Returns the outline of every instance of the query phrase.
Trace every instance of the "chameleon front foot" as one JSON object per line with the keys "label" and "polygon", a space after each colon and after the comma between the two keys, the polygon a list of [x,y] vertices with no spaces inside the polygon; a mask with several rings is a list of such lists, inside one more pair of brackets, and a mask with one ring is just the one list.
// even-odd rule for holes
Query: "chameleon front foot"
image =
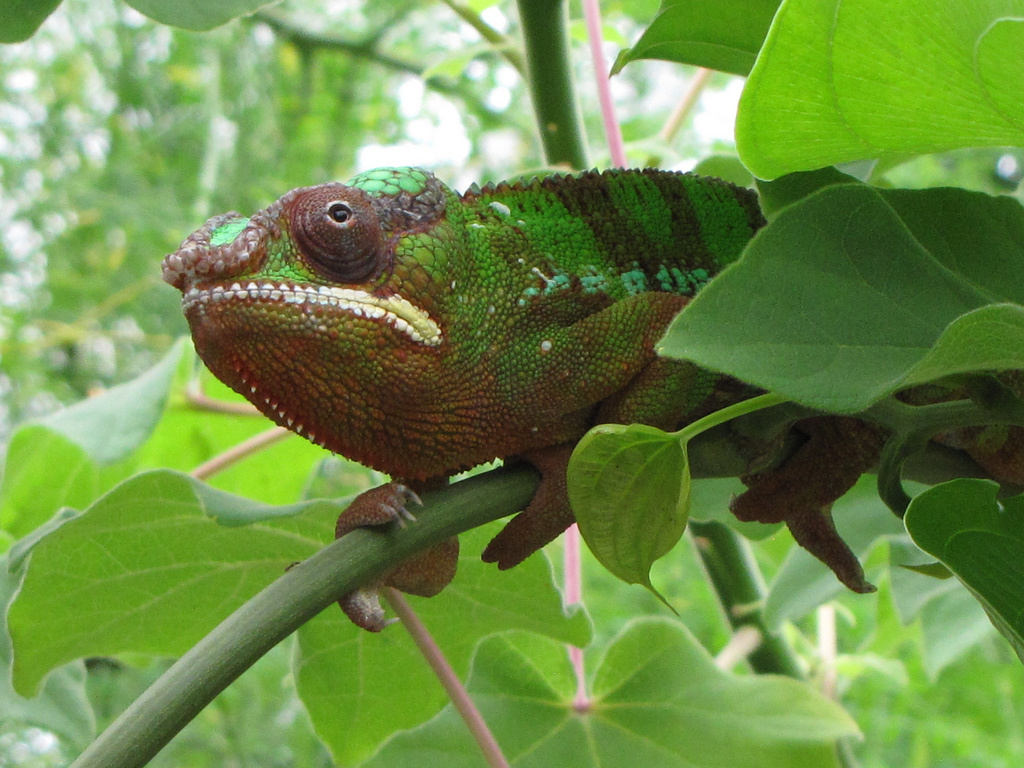
{"label": "chameleon front foot", "polygon": [[[402,563],[379,579],[343,596],[338,603],[345,614],[356,625],[368,631],[379,632],[396,620],[386,618],[379,594],[382,587],[390,586],[410,594],[430,597],[441,591],[454,578],[458,557],[458,540],[453,538],[429,548]],[[406,506],[411,503],[422,505],[420,498],[411,488],[399,483],[388,483],[360,494],[338,518],[335,534],[337,539],[358,528],[374,527],[396,523],[403,526],[416,520]]]}

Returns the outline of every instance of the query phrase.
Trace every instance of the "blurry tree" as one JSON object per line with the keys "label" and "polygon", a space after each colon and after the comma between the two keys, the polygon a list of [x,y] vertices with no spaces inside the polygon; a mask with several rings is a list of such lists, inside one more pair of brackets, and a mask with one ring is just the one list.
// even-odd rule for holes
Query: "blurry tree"
{"label": "blurry tree", "polygon": [[[174,359],[174,340],[186,333],[177,294],[159,280],[158,260],[212,213],[257,210],[289,188],[339,178],[376,165],[422,164],[456,186],[545,170],[522,66],[517,10],[511,2],[321,0],[271,5],[205,33],[165,26],[118,2],[65,0],[33,36],[33,13],[43,19],[54,3],[25,1],[0,10],[0,39],[29,38],[0,48],[0,435],[9,459],[0,492],[0,549],[12,545],[0,590],[5,606],[15,591],[33,531],[64,505],[90,509],[85,522],[105,512],[97,498],[137,470],[166,467],[187,471],[263,429],[258,420],[200,411],[185,390],[195,361]],[[794,697],[807,706],[812,686],[837,697],[860,725],[865,740],[838,757],[829,745],[853,726],[822,703],[817,737],[780,746],[776,765],[924,765],[1009,766],[1024,761],[1024,675],[980,606],[956,580],[936,581],[894,565],[923,557],[866,482],[837,507],[837,518],[882,589],[877,597],[849,597],[783,533],[747,527],[758,565],[771,580],[765,606],[766,626],[781,633],[809,680]],[[152,763],[169,766],[325,766],[333,764],[295,693],[296,687],[338,764],[369,756],[392,731],[424,721],[442,707],[443,695],[363,637],[350,637],[333,615],[303,628],[295,647],[274,650],[219,698]],[[731,135],[711,119],[731,112],[778,2],[755,2],[718,23],[732,34],[726,46],[670,49],[665,58],[717,67],[696,108],[677,109],[696,77],[691,67],[639,60],[677,42],[678,18],[700,2],[619,0],[605,3],[605,39],[623,48],[643,37],[612,82],[630,156],[637,163],[685,169],[715,153],[734,154]],[[65,632],[94,658],[61,667],[47,678],[40,698],[26,701],[0,681],[0,765],[65,765],[167,666],[149,657],[175,655],[190,644],[174,633],[187,622],[172,612],[149,630],[151,645],[120,655],[100,651],[66,629],[64,614],[38,617],[38,647],[53,648]],[[607,685],[657,638],[672,660],[652,676],[667,679],[684,660],[697,679],[726,688],[747,676],[717,679],[690,636],[634,621],[664,611],[653,597],[588,566],[585,601],[595,622],[595,647],[607,653],[592,685]],[[292,438],[209,480],[216,487],[274,505],[351,493],[380,479]],[[567,679],[559,645],[539,635],[479,639],[491,631],[446,606],[443,597],[422,608],[445,616],[456,666],[465,673],[474,652],[474,678],[483,689],[507,669],[518,670],[519,696],[546,712],[561,713],[573,691],[527,674],[525,659],[543,659]],[[962,144],[966,149],[911,158],[891,151],[878,166],[848,167],[882,187],[956,186],[1019,195],[1021,150]],[[656,568],[655,580],[700,645],[721,649],[733,634],[694,550],[682,546]],[[31,421],[104,390],[109,396],[91,401],[102,423],[122,413],[156,431],[148,442],[117,454],[106,432],[77,442],[67,421]],[[569,25],[584,121],[595,165],[609,165],[577,8]],[[738,745],[755,744],[733,763],[759,759],[757,731],[789,733],[794,723],[767,717],[783,692],[762,688],[767,705],[726,726]],[[422,733],[397,736],[374,763],[398,766],[450,731],[447,710]],[[393,676],[416,691],[408,696],[331,699],[331,664],[317,665],[318,653],[331,659],[345,689]],[[512,577],[537,586],[539,614],[558,605],[545,565]],[[118,486],[152,502],[142,513],[155,515],[163,498],[143,475]],[[514,730],[535,720],[499,698],[485,702]],[[563,641],[585,635],[578,620],[549,618],[547,634]],[[196,7],[199,18],[226,4],[210,1],[207,8],[181,3],[133,3],[150,14]],[[144,394],[109,388],[154,369],[160,382]],[[136,400],[161,408],[168,387],[173,394],[157,426],[135,413]],[[701,165],[718,175],[746,174],[732,156]],[[146,550],[129,528],[114,533],[110,547]],[[714,508],[734,485],[698,486]],[[324,509],[309,508],[310,527],[328,538]],[[654,722],[660,714],[645,700],[624,700]],[[29,677],[61,655],[33,659],[29,641]],[[329,652],[369,663],[340,668]],[[582,754],[565,738],[562,765]],[[284,568],[272,562],[258,577],[270,580]],[[154,603],[174,590],[157,584]],[[122,594],[110,586],[109,603],[119,604]],[[206,522],[198,501],[188,513]],[[231,396],[207,380],[209,394]],[[533,701],[541,689],[552,701]]]}

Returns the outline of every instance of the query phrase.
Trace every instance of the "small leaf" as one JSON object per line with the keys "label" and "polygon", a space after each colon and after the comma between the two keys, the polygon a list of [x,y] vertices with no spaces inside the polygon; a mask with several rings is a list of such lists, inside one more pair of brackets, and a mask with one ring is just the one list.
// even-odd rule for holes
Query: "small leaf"
{"label": "small leaf", "polygon": [[915,572],[933,579],[944,580],[951,578],[953,574],[947,567],[937,562],[929,563],[917,565],[902,565],[901,567]]}
{"label": "small leaf", "polygon": [[240,16],[252,13],[274,0],[215,0],[205,0],[205,2],[166,2],[166,0],[124,0],[132,7],[141,13],[159,22],[167,25],[195,31],[206,31],[212,29]]}
{"label": "small leaf", "polygon": [[685,451],[678,438],[650,426],[634,425],[601,425],[590,431],[578,444],[570,460],[568,474],[569,498],[582,536],[597,559],[610,571],[626,582],[641,584],[652,590],[649,575],[651,565],[675,545],[685,529],[688,513],[690,483]]}
{"label": "small leaf", "polygon": [[1020,555],[1024,548],[1024,496],[997,500],[998,486],[988,480],[959,479],[936,486],[915,497],[906,513],[905,522],[908,531],[916,544],[948,567],[978,599],[994,625],[1010,642],[1024,661],[1024,569]]}
{"label": "small leaf", "polygon": [[709,68],[746,76],[753,65],[779,4],[779,0],[719,0],[715,5],[713,14],[701,0],[663,0],[658,15],[633,48],[621,51],[612,68],[612,74],[616,74],[629,62],[639,59],[660,59]]}
{"label": "small leaf", "polygon": [[725,180],[738,186],[752,186],[755,179],[735,155],[718,154],[705,157],[693,168],[693,173],[707,176],[711,176]]}
{"label": "small leaf", "polygon": [[837,184],[859,183],[857,179],[832,167],[811,171],[791,173],[771,181],[758,180],[757,185],[760,206],[767,219],[772,220],[782,209],[807,197],[820,189]]}
{"label": "small leaf", "polygon": [[995,0],[982,4],[965,2],[937,5],[929,0],[860,0],[854,4],[835,0],[789,0],[782,5],[749,78],[740,102],[736,133],[740,157],[757,177],[769,179],[797,170],[808,170],[858,159],[937,152],[965,146],[1024,145],[1024,68],[1020,63],[1024,6],[1019,0]]}

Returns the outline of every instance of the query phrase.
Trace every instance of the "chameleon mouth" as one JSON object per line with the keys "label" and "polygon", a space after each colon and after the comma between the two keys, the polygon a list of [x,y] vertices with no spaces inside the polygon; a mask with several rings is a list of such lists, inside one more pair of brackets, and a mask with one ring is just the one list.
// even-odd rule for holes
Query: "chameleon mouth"
{"label": "chameleon mouth", "polygon": [[398,294],[382,297],[359,290],[329,286],[318,286],[262,281],[250,281],[244,285],[240,282],[234,282],[229,285],[220,284],[204,287],[192,286],[183,295],[182,308],[185,313],[230,301],[267,302],[299,306],[306,305],[338,309],[356,317],[385,322],[414,341],[429,347],[439,346],[444,338],[439,326],[427,313]]}

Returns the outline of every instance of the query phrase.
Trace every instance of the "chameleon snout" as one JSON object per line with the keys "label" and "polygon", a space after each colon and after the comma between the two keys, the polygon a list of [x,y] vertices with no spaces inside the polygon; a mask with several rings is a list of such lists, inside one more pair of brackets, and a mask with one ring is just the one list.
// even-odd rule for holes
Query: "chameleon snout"
{"label": "chameleon snout", "polygon": [[238,277],[257,267],[257,251],[265,237],[263,228],[252,220],[235,212],[214,216],[183,242],[176,251],[166,256],[162,263],[162,279],[184,293],[191,287],[200,282],[214,282]]}

